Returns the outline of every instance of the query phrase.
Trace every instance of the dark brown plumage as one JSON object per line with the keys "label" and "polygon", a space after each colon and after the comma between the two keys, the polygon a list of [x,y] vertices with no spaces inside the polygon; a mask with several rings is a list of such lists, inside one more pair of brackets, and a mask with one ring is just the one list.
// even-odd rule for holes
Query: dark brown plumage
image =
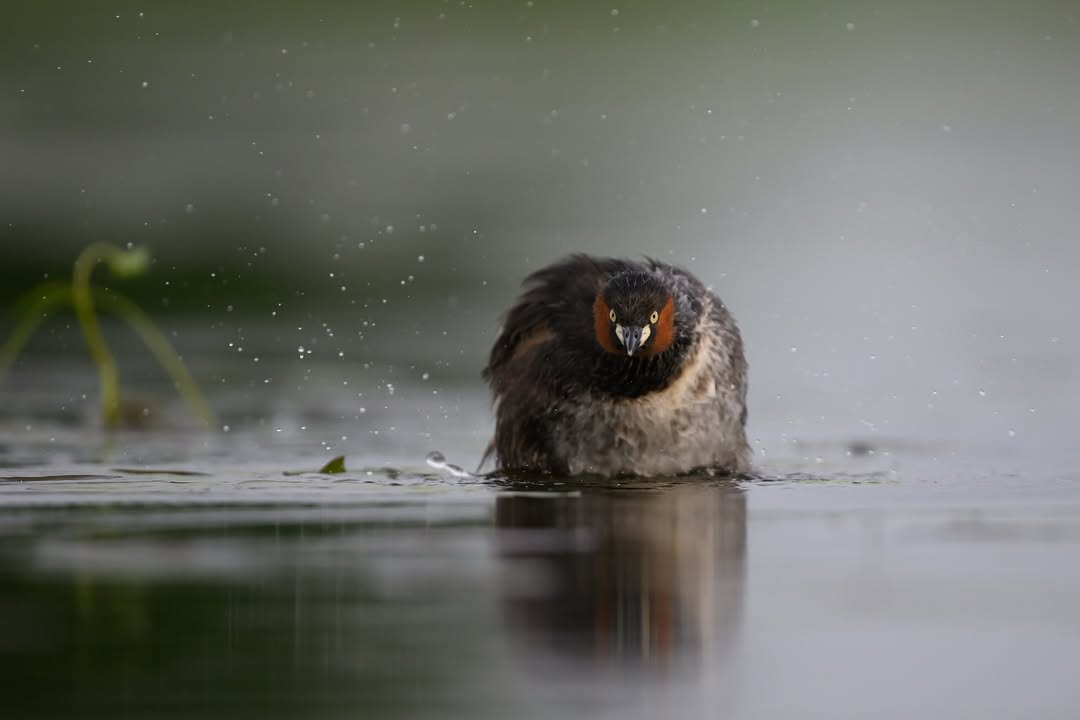
{"label": "dark brown plumage", "polygon": [[564,474],[584,473],[653,475],[682,473],[707,466],[737,473],[749,468],[749,450],[745,435],[747,368],[738,327],[722,302],[688,271],[654,260],[639,262],[574,254],[528,276],[523,294],[507,314],[483,374],[495,395],[496,427],[492,450],[499,468],[536,470]]}

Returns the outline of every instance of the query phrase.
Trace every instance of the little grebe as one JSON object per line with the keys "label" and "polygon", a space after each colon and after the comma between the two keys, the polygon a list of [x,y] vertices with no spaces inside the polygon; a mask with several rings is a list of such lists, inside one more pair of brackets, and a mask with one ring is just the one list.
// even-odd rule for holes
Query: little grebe
{"label": "little grebe", "polygon": [[675,474],[708,467],[734,473],[749,470],[749,449],[745,434],[747,370],[739,328],[722,302],[688,271],[651,259],[640,262],[573,255],[531,274],[525,281],[523,294],[506,315],[483,375],[493,389],[496,406],[496,429],[492,447],[498,468],[536,470],[558,474],[649,475]]}

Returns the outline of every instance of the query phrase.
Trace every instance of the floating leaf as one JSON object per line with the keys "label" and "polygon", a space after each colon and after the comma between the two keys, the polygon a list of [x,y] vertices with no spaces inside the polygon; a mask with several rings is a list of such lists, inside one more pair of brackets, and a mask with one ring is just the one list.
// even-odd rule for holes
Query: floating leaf
{"label": "floating leaf", "polygon": [[346,472],[344,457],[343,455],[334,458],[321,468],[319,472],[323,474],[338,474]]}
{"label": "floating leaf", "polygon": [[[344,455],[332,459],[316,472],[322,474],[341,474],[346,472]],[[305,470],[300,471],[286,471],[282,473],[286,476],[295,476],[309,474],[313,471]]]}

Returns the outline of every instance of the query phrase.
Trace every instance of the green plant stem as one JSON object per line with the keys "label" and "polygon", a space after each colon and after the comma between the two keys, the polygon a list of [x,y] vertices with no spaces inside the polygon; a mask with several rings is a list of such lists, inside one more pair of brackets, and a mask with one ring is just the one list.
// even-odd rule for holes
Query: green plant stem
{"label": "green plant stem", "polygon": [[172,381],[178,392],[187,404],[192,412],[207,429],[214,429],[217,425],[215,416],[200,392],[196,383],[171,344],[146,313],[133,302],[125,297],[104,292],[95,288],[93,292],[94,297],[100,305],[126,321],[139,336]]}
{"label": "green plant stem", "polygon": [[6,373],[33,333],[56,307],[72,304],[71,287],[60,283],[45,283],[35,288],[16,304],[21,307],[16,325],[7,339],[0,348],[0,381]]}
{"label": "green plant stem", "polygon": [[[217,427],[216,418],[175,349],[146,313],[128,298],[91,287],[92,299],[102,308],[113,313],[129,324],[158,361],[193,414],[209,430]],[[17,304],[21,306],[16,326],[0,349],[0,381],[5,374],[36,328],[58,307],[74,305],[72,289],[69,285],[58,283],[45,283],[36,287]]]}
{"label": "green plant stem", "polygon": [[115,360],[106,343],[93,307],[93,294],[90,282],[91,273],[99,262],[108,261],[120,255],[123,251],[111,245],[98,242],[88,246],[75,261],[72,280],[72,302],[88,352],[98,370],[103,418],[106,427],[115,427],[120,419],[119,377]]}

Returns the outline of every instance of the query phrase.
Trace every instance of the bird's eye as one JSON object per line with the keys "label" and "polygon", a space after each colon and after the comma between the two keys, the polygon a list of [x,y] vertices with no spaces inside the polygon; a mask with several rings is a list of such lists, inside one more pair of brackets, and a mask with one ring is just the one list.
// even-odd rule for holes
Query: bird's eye
{"label": "bird's eye", "polygon": [[658,322],[659,315],[657,311],[653,311],[650,317],[650,323],[655,324]]}
{"label": "bird's eye", "polygon": [[609,318],[612,323],[616,322],[616,315],[615,311],[612,309],[610,310],[609,311]]}

